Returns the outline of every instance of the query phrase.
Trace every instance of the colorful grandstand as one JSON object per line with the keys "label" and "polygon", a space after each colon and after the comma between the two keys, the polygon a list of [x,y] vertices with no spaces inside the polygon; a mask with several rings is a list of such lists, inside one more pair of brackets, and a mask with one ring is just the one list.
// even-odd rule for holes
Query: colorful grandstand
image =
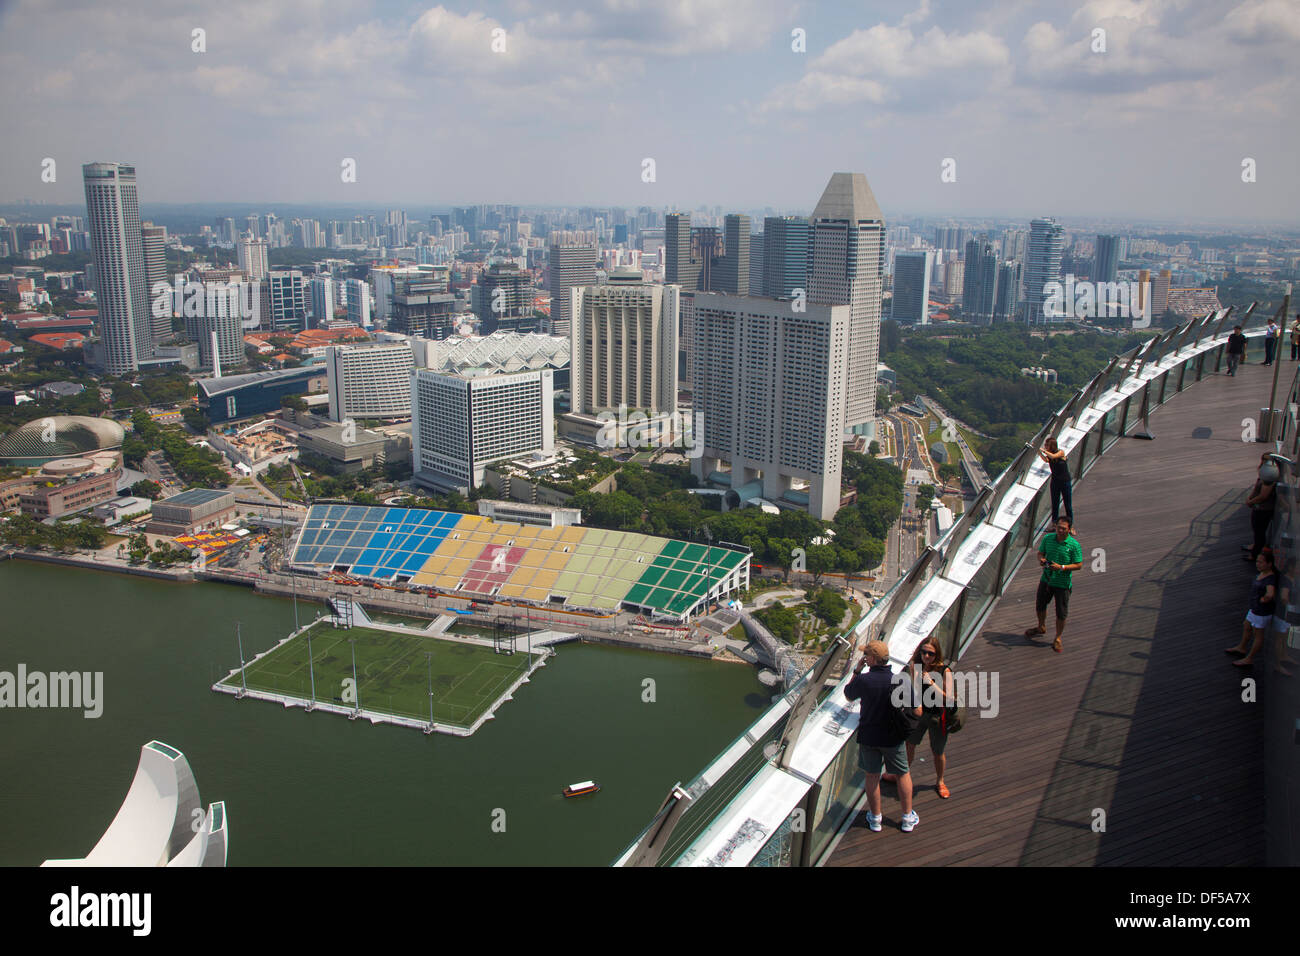
{"label": "colorful grandstand", "polygon": [[682,620],[719,596],[748,586],[750,558],[747,552],[626,532],[571,526],[555,528],[496,522],[481,516],[428,510],[344,505],[313,505],[292,550],[291,564],[303,569],[530,603],[540,606],[589,609],[610,612],[623,608]]}

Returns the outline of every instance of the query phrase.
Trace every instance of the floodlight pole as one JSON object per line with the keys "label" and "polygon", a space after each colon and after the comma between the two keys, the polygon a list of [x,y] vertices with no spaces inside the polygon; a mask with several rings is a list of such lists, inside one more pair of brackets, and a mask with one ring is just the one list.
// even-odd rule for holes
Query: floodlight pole
{"label": "floodlight pole", "polygon": [[247,694],[244,653],[242,647],[241,623],[237,621],[237,640],[239,649],[241,664],[241,683],[244,695]]}
{"label": "floodlight pole", "polygon": [[348,638],[351,648],[354,686],[355,704],[355,712],[359,713],[360,709],[359,692],[359,683],[357,677],[355,655],[355,638]]}
{"label": "floodlight pole", "polygon": [[316,701],[315,695],[314,674],[314,656],[311,643],[310,630],[310,626],[306,633],[309,655],[309,671],[311,691],[311,705],[313,709]]}
{"label": "floodlight pole", "polygon": [[431,662],[432,652],[425,652],[428,668],[428,690],[430,710],[430,726],[432,727],[434,723],[433,703],[433,699],[431,683]]}

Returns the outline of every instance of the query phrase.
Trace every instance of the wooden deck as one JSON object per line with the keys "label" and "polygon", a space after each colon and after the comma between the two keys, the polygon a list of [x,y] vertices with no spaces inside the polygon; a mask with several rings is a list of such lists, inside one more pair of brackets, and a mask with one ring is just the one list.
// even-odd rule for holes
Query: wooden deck
{"label": "wooden deck", "polygon": [[[1252,572],[1238,546],[1251,540],[1245,498],[1265,445],[1242,441],[1242,422],[1267,404],[1272,368],[1242,367],[1237,377],[1207,376],[1151,415],[1154,442],[1123,437],[1074,488],[1077,531],[1086,566],[1076,574],[1062,655],[1050,650],[1054,611],[1048,607],[1048,637],[1035,645],[1022,635],[1035,621],[1033,602],[1039,574],[1036,558],[1027,559],[958,667],[998,671],[1000,676],[1000,711],[994,719],[973,719],[947,743],[949,800],[938,799],[929,744],[921,744],[913,769],[918,828],[904,835],[895,786],[883,785],[885,826],[880,834],[869,831],[861,808],[827,865],[1078,865],[1197,866],[1260,865],[1265,862],[1263,704],[1242,702],[1245,669],[1233,667],[1223,649],[1239,639]],[[1105,550],[1105,573],[1090,570],[1097,548]],[[1285,362],[1278,389],[1284,393],[1295,367]],[[1092,829],[1098,809],[1105,814],[1105,832]],[[1252,669],[1262,688],[1265,663]]]}

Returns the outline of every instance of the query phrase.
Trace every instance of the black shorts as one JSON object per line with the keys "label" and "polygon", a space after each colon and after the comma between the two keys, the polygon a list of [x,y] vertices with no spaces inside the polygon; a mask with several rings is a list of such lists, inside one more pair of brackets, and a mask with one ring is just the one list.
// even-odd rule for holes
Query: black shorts
{"label": "black shorts", "polygon": [[1044,612],[1051,601],[1055,598],[1056,616],[1058,620],[1065,620],[1068,615],[1068,605],[1071,592],[1071,588],[1055,587],[1049,585],[1046,581],[1040,580],[1036,597],[1036,612],[1040,614]]}

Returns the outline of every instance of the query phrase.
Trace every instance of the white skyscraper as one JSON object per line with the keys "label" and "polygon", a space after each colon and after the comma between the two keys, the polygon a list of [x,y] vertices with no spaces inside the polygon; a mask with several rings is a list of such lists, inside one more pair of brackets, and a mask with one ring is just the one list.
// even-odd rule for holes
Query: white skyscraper
{"label": "white skyscraper", "polygon": [[1024,273],[1025,296],[1024,309],[1025,321],[1029,324],[1040,324],[1049,321],[1044,315],[1043,305],[1047,297],[1045,287],[1048,282],[1061,280],[1061,264],[1064,234],[1063,227],[1051,218],[1032,219],[1027,248]]}
{"label": "white skyscraper", "polygon": [[536,452],[549,453],[554,450],[553,371],[548,369],[511,373],[489,374],[478,370],[445,374],[418,367],[411,379],[413,469],[416,483],[442,490],[457,490],[464,493],[483,484],[487,464]]}
{"label": "white skyscraper", "polygon": [[315,327],[326,328],[334,315],[335,294],[333,278],[326,276],[315,276],[310,281],[309,289],[311,310]]}
{"label": "white skyscraper", "polygon": [[841,492],[842,439],[852,322],[850,305],[807,305],[806,311],[795,311],[791,300],[698,293],[695,298],[694,443],[703,447],[691,465],[696,476],[706,482],[726,461],[730,463],[730,487],[739,504],[761,497],[775,504],[803,508],[820,519],[832,519],[839,507]]}
{"label": "white skyscraper", "polygon": [[349,322],[367,329],[371,328],[370,297],[370,291],[369,286],[365,281],[357,279],[348,279],[345,284],[346,297]]}
{"label": "white skyscraper", "polygon": [[325,352],[329,393],[329,417],[335,421],[362,418],[385,418],[404,417],[411,414],[411,371],[415,364],[412,346],[405,342],[336,346],[330,348]]}
{"label": "white skyscraper", "polygon": [[135,166],[115,163],[93,163],[82,166],[92,252],[104,365],[108,373],[117,375],[137,372],[139,360],[152,356],[153,342],[145,257],[140,222]]}
{"label": "white skyscraper", "polygon": [[153,343],[157,344],[172,334],[172,317],[170,309],[161,315],[156,313],[163,310],[155,309],[155,302],[159,297],[155,291],[159,283],[168,283],[165,249],[166,245],[167,231],[165,227],[158,227],[148,223],[142,224],[141,231],[146,270],[146,288],[150,303],[151,334]]}
{"label": "white skyscraper", "polygon": [[245,237],[239,240],[237,245],[239,268],[247,275],[250,280],[263,281],[269,277],[269,266],[267,242],[262,239]]}
{"label": "white skyscraper", "polygon": [[812,215],[812,256],[809,269],[808,302],[850,306],[850,327],[844,428],[869,437],[874,433],[875,404],[884,263],[884,217],[863,174],[834,172]]}

